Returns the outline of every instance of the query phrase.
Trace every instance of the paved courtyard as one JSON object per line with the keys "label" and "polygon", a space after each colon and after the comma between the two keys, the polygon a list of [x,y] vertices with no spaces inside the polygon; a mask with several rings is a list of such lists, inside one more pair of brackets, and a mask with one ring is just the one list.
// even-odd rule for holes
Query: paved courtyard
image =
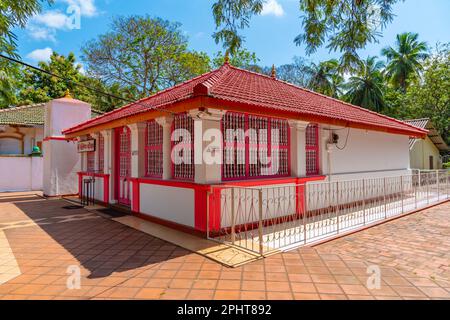
{"label": "paved courtyard", "polygon": [[[228,268],[201,256],[83,209],[72,207],[70,203],[60,199],[46,200],[37,195],[27,194],[0,194],[0,299],[450,299],[450,202],[311,248],[302,248],[279,254],[236,268]],[[381,287],[376,290],[367,288],[368,268],[374,266],[381,271]],[[77,270],[81,271],[80,288],[68,289],[67,282],[73,285]]]}

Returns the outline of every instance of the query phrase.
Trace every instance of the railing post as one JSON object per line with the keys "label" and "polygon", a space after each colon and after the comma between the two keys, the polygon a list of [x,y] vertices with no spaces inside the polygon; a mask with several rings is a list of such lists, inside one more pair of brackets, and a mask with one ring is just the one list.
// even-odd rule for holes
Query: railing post
{"label": "railing post", "polygon": [[340,229],[339,220],[339,216],[340,212],[339,207],[340,203],[339,190],[339,183],[340,182],[336,181],[336,200],[337,204],[336,209],[337,229],[337,234],[339,234]]}
{"label": "railing post", "polygon": [[363,179],[362,182],[363,201],[363,225],[367,224],[366,223],[366,205],[365,201],[366,196],[365,187],[365,179]]}
{"label": "railing post", "polygon": [[258,228],[259,242],[259,252],[262,257],[263,254],[263,209],[262,198],[263,200],[262,193],[262,189],[259,189],[258,197],[259,199],[259,224]]}
{"label": "railing post", "polygon": [[440,193],[440,187],[439,174],[439,170],[436,170],[436,174],[437,188],[437,200],[439,203]]}
{"label": "railing post", "polygon": [[384,177],[384,181],[383,194],[384,208],[384,212],[385,220],[387,217],[387,211],[386,194],[386,177]]}
{"label": "railing post", "polygon": [[304,206],[303,221],[304,239],[304,244],[306,244],[307,240],[306,219],[308,207],[307,205],[308,201],[307,197],[308,197],[307,185],[305,182],[304,187]]}
{"label": "railing post", "polygon": [[429,191],[430,177],[429,173],[426,173],[427,177],[427,203],[428,205],[430,201],[429,196]]}
{"label": "railing post", "polygon": [[[206,193],[206,231],[207,239],[211,238],[210,237],[210,201],[211,189],[208,189]],[[214,199],[213,200],[214,202]]]}
{"label": "railing post", "polygon": [[[419,184],[418,186],[413,183],[414,191],[414,197],[415,205],[415,209],[417,209],[417,189],[420,188],[420,175],[418,176],[419,180],[418,179]],[[414,175],[413,176],[414,178]]]}
{"label": "railing post", "polygon": [[401,192],[401,201],[402,215],[404,212],[404,191],[403,180],[403,176],[400,176]]}
{"label": "railing post", "polygon": [[236,238],[235,231],[235,202],[234,204],[235,196],[235,190],[233,186],[231,189],[231,241],[233,246],[235,243],[235,236]]}

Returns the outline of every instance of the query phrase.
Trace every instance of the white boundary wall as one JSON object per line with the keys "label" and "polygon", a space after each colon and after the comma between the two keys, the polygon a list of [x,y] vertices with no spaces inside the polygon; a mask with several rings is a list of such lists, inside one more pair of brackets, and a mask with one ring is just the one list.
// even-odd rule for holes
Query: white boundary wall
{"label": "white boundary wall", "polygon": [[195,227],[195,193],[194,189],[176,187],[141,183],[140,186],[140,212],[143,214],[147,214],[155,217],[191,227]]}
{"label": "white boundary wall", "polygon": [[43,157],[0,157],[0,192],[11,191],[27,191],[42,190],[43,184]]}

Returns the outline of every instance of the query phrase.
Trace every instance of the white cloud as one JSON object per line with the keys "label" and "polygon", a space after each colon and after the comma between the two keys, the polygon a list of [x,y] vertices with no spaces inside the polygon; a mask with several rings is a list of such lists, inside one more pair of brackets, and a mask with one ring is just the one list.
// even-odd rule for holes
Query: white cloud
{"label": "white cloud", "polygon": [[33,38],[37,40],[47,40],[56,42],[56,31],[61,30],[69,31],[68,30],[80,29],[81,25],[81,17],[92,17],[97,15],[98,11],[95,5],[95,0],[58,0],[59,3],[63,3],[63,8],[59,8],[54,10],[49,10],[36,15],[31,18],[27,26],[28,33]]}
{"label": "white cloud", "polygon": [[39,40],[45,40],[49,41],[56,42],[55,33],[56,33],[54,29],[52,29],[31,24],[30,23],[27,27],[28,32],[30,36],[34,39]]}
{"label": "white cloud", "polygon": [[37,15],[32,18],[32,22],[43,25],[50,28],[57,29],[62,29],[67,27],[68,21],[68,17],[64,14],[58,11],[48,11]]}
{"label": "white cloud", "polygon": [[94,16],[98,14],[98,11],[95,5],[95,0],[62,0],[70,6],[72,5],[77,6],[80,8],[81,15],[83,16],[90,17]]}
{"label": "white cloud", "polygon": [[282,6],[276,1],[278,0],[268,0],[264,3],[263,8],[261,14],[262,15],[273,15],[277,17],[280,17],[284,15],[284,10]]}
{"label": "white cloud", "polygon": [[47,47],[42,49],[37,49],[29,53],[26,57],[32,60],[37,61],[49,61],[51,54],[52,56],[53,51],[51,48]]}

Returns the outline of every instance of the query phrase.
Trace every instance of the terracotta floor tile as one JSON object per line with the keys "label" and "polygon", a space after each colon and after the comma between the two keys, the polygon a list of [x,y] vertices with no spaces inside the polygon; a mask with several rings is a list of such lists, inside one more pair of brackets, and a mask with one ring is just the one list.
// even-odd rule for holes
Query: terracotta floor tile
{"label": "terracotta floor tile", "polygon": [[208,290],[192,289],[189,293],[187,297],[187,299],[192,300],[209,300],[213,298],[214,296],[214,290]]}
{"label": "terracotta floor tile", "polygon": [[310,274],[311,278],[314,283],[332,283],[330,284],[336,283],[336,279],[331,275],[327,274]]}
{"label": "terracotta floor tile", "polygon": [[293,292],[304,293],[315,293],[317,292],[316,287],[313,283],[291,283],[292,290]]}
{"label": "terracotta floor tile", "polygon": [[335,284],[324,284],[318,283],[315,285],[318,293],[321,294],[343,294],[343,292],[339,285]]}
{"label": "terracotta floor tile", "polygon": [[264,281],[243,281],[242,284],[242,290],[249,291],[262,291],[266,290],[266,286]]}
{"label": "terracotta floor tile", "polygon": [[160,288],[142,288],[135,296],[135,298],[140,299],[160,299],[164,292],[164,289]]}
{"label": "terracotta floor tile", "polygon": [[221,300],[235,300],[239,299],[240,295],[240,291],[234,290],[216,290],[215,292],[214,299]]}
{"label": "terracotta floor tile", "polygon": [[189,291],[188,289],[167,289],[161,297],[163,299],[177,300],[181,300],[186,299],[187,296]]}
{"label": "terracotta floor tile", "polygon": [[418,287],[419,289],[429,297],[432,298],[450,298],[450,293],[444,289],[443,288],[435,287]]}
{"label": "terracotta floor tile", "polygon": [[130,299],[134,297],[137,293],[139,290],[139,288],[135,288],[119,287],[121,288],[117,288],[110,293],[109,296],[111,298]]}
{"label": "terracotta floor tile", "polygon": [[197,280],[194,280],[193,284],[193,288],[198,289],[215,289],[218,281],[213,279],[201,279]]}
{"label": "terracotta floor tile", "polygon": [[347,295],[370,295],[370,294],[366,287],[361,285],[348,285],[342,284],[341,287]]}
{"label": "terracotta floor tile", "polygon": [[220,290],[239,290],[241,287],[241,281],[239,280],[219,280],[217,284],[217,289]]}
{"label": "terracotta floor tile", "polygon": [[265,300],[266,298],[266,291],[241,291],[241,294],[240,299],[245,300]]}
{"label": "terracotta floor tile", "polygon": [[320,296],[316,293],[302,293],[294,292],[294,299],[297,300],[320,300]]}
{"label": "terracotta floor tile", "polygon": [[289,282],[285,281],[266,281],[266,287],[267,291],[280,292],[284,292],[289,291],[291,290]]}
{"label": "terracotta floor tile", "polygon": [[192,287],[194,281],[190,279],[173,279],[169,285],[169,288],[176,289],[188,289]]}
{"label": "terracotta floor tile", "polygon": [[348,299],[345,295],[341,294],[320,294],[320,299],[323,300],[346,300]]}
{"label": "terracotta floor tile", "polygon": [[290,300],[294,299],[293,294],[290,292],[281,292],[267,291],[267,299],[270,300]]}

